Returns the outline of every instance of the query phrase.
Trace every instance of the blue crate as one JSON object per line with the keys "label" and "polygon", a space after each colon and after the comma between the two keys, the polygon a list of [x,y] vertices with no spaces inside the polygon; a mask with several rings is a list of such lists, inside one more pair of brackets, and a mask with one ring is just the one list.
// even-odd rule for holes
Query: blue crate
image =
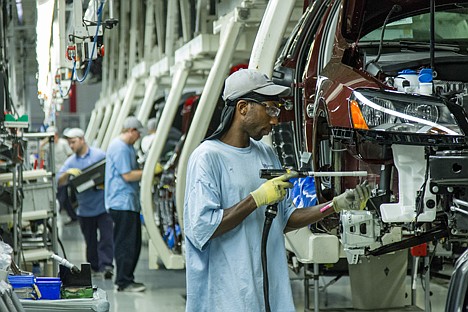
{"label": "blue crate", "polygon": [[33,275],[8,275],[8,280],[14,289],[17,288],[31,287],[34,283],[35,276]]}
{"label": "blue crate", "polygon": [[60,299],[60,290],[62,282],[61,282],[60,278],[52,277],[37,277],[36,279],[36,283],[35,283],[41,293],[41,298],[39,299],[55,300]]}

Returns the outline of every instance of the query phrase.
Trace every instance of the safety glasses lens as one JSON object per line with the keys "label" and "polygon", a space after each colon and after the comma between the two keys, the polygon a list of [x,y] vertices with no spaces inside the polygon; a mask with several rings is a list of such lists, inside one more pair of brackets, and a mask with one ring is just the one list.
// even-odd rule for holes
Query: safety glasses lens
{"label": "safety glasses lens", "polygon": [[274,117],[278,117],[281,111],[280,108],[272,106],[269,106],[263,103],[261,103],[265,106],[266,112],[269,116]]}

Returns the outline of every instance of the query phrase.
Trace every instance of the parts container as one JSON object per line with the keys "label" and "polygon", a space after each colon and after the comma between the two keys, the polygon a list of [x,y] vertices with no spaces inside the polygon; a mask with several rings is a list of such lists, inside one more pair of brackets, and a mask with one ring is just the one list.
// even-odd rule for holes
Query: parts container
{"label": "parts container", "polygon": [[41,294],[41,298],[39,299],[55,300],[60,299],[60,290],[62,282],[61,282],[60,278],[52,277],[37,277],[36,280],[36,285],[38,288]]}
{"label": "parts container", "polygon": [[10,283],[13,288],[13,290],[19,299],[32,299],[34,296],[33,285],[35,276],[33,275],[9,275],[8,278],[9,283]]}
{"label": "parts container", "polygon": [[8,278],[9,283],[11,284],[14,289],[17,288],[32,287],[33,283],[34,285],[34,280],[35,276],[33,275],[9,275]]}

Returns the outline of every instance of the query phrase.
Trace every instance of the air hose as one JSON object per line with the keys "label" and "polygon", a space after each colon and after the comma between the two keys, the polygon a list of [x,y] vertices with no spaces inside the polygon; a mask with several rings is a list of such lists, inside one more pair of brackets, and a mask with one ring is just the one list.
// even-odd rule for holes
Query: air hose
{"label": "air hose", "polygon": [[262,234],[261,247],[261,255],[263,278],[263,282],[264,298],[265,308],[266,312],[270,312],[271,310],[269,302],[269,286],[267,264],[267,244],[269,232],[273,221],[277,214],[277,210],[278,208],[276,203],[272,205],[268,205],[265,211],[265,220]]}

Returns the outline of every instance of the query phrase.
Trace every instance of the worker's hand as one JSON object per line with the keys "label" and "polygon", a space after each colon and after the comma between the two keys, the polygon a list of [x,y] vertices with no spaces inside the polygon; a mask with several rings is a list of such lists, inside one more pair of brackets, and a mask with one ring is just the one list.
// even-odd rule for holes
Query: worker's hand
{"label": "worker's hand", "polygon": [[163,168],[161,164],[158,162],[155,167],[154,172],[155,175],[158,175],[162,173],[163,172]]}
{"label": "worker's hand", "polygon": [[81,170],[77,168],[71,168],[67,170],[66,173],[68,173],[70,175],[77,176],[81,174]]}
{"label": "worker's hand", "polygon": [[362,183],[363,184],[357,185],[355,189],[347,190],[342,194],[333,198],[333,207],[336,212],[339,212],[343,210],[362,210],[366,205],[367,200],[370,198],[371,190],[370,186],[367,184],[367,180]]}
{"label": "worker's hand", "polygon": [[258,207],[265,205],[268,205],[276,203],[280,201],[285,197],[286,193],[286,189],[291,188],[294,185],[287,180],[298,177],[298,172],[292,171],[279,177],[269,180],[264,183],[256,190],[251,193]]}

